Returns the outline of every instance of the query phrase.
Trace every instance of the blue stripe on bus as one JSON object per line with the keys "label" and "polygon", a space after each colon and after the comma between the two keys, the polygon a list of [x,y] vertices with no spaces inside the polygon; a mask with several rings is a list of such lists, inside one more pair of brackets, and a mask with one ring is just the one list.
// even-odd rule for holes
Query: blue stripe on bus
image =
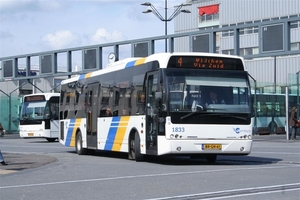
{"label": "blue stripe on bus", "polygon": [[78,79],[79,80],[83,80],[84,79],[86,74],[81,74]]}
{"label": "blue stripe on bus", "polygon": [[125,67],[126,68],[133,67],[136,61],[135,59],[134,61],[128,62]]}
{"label": "blue stripe on bus", "polygon": [[69,126],[67,133],[66,138],[65,146],[70,146],[70,145],[72,138],[72,134],[75,126],[75,122],[76,120],[74,119],[70,119]]}
{"label": "blue stripe on bus", "polygon": [[107,136],[106,143],[104,149],[105,150],[112,150],[113,145],[115,138],[118,128],[120,120],[120,117],[113,117],[112,120],[109,131]]}

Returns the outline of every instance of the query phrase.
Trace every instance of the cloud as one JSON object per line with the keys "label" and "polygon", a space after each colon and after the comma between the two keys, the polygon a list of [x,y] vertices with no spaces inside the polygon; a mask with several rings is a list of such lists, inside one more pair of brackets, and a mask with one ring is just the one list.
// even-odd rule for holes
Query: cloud
{"label": "cloud", "polygon": [[34,11],[34,12],[55,11],[63,9],[70,7],[70,5],[65,2],[57,0],[0,0],[0,15],[4,15],[9,14],[7,15],[16,14],[30,12]]}
{"label": "cloud", "polygon": [[6,41],[9,40],[11,41],[14,37],[15,36],[8,31],[0,31],[0,40]]}
{"label": "cloud", "polygon": [[40,47],[43,49],[52,49],[52,50],[56,49],[60,49],[73,47],[78,46],[81,44],[81,40],[80,37],[70,31],[58,31],[53,34],[48,34],[42,37],[40,43]]}
{"label": "cloud", "polygon": [[111,33],[109,32],[104,28],[99,28],[94,35],[91,36],[91,40],[90,38],[92,44],[98,44],[112,42],[119,41],[127,39],[126,38],[121,31],[117,30],[112,31]]}

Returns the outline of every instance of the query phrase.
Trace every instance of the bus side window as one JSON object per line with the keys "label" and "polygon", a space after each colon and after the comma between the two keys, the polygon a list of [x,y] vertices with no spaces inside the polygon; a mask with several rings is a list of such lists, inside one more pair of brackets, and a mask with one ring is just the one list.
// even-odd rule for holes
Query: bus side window
{"label": "bus side window", "polygon": [[139,114],[144,114],[145,112],[145,104],[146,100],[145,93],[142,91],[138,91],[137,107],[136,113]]}
{"label": "bus side window", "polygon": [[78,104],[79,100],[80,93],[76,90],[75,95],[75,104]]}
{"label": "bus side window", "polygon": [[117,91],[115,91],[114,100],[114,106],[118,106],[119,105],[120,93]]}
{"label": "bus side window", "polygon": [[101,102],[99,114],[99,117],[104,116],[105,116],[106,112],[106,109],[110,106],[108,105],[109,103],[109,97],[105,97],[107,96],[103,97],[102,96]]}
{"label": "bus side window", "polygon": [[118,116],[118,110],[114,110],[116,111],[113,111],[113,116]]}

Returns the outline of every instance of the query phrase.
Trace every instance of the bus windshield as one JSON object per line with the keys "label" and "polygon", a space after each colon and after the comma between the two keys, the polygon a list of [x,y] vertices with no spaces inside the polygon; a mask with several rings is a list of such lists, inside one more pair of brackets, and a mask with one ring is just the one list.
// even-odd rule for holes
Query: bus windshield
{"label": "bus windshield", "polygon": [[21,120],[28,120],[26,119],[32,120],[36,120],[49,119],[50,115],[50,110],[48,106],[47,101],[37,101],[33,102],[24,102],[21,110],[20,117]]}
{"label": "bus windshield", "polygon": [[192,112],[201,111],[205,112],[232,113],[242,113],[246,114],[251,112],[249,83],[247,81],[247,73],[239,71],[218,71],[179,69],[167,69],[165,74],[169,93],[168,94],[169,101],[168,110],[170,112]]}

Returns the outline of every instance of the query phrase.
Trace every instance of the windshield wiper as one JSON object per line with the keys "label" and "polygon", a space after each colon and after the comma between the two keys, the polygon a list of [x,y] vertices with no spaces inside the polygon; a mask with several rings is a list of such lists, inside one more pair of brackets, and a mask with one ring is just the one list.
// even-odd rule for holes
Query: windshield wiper
{"label": "windshield wiper", "polygon": [[238,119],[246,121],[248,119],[246,117],[242,117],[229,114],[223,114],[219,116],[222,117],[229,117]]}
{"label": "windshield wiper", "polygon": [[25,115],[24,115],[21,121],[21,123],[23,123],[29,119],[29,117],[28,117]]}
{"label": "windshield wiper", "polygon": [[[246,117],[242,117],[229,114],[217,113],[205,112],[205,110],[203,111],[197,111],[193,112],[181,117],[180,120],[183,120],[195,114],[201,114],[202,112],[202,116],[211,116],[215,115],[213,116],[225,117],[229,117],[242,120],[246,121],[247,119]],[[224,110],[222,109],[217,109],[220,110]]]}
{"label": "windshield wiper", "polygon": [[196,105],[194,110],[193,108],[193,112],[187,114],[181,117],[180,120],[183,120],[197,113],[205,113],[202,111],[205,111],[203,107],[201,105]]}
{"label": "windshield wiper", "polygon": [[[221,115],[218,113],[206,112],[206,110],[202,110],[204,111],[196,111],[189,113],[188,114],[181,117],[180,120],[183,120],[195,114],[202,114],[202,116],[205,116],[210,115],[208,116],[217,115]],[[220,109],[218,110],[222,110],[224,109]]]}
{"label": "windshield wiper", "polygon": [[211,115],[209,116],[216,115],[217,115],[221,117],[230,117],[243,120],[245,120],[248,118],[236,116],[228,114],[222,114],[218,113],[208,112],[206,111],[218,111],[223,110],[221,111],[227,110],[222,108],[205,107],[202,106],[197,104],[197,105],[194,106],[194,109],[192,109],[192,112],[185,115],[180,118],[180,120],[183,120],[189,117],[194,115],[195,114],[199,114],[201,113],[205,115]]}

